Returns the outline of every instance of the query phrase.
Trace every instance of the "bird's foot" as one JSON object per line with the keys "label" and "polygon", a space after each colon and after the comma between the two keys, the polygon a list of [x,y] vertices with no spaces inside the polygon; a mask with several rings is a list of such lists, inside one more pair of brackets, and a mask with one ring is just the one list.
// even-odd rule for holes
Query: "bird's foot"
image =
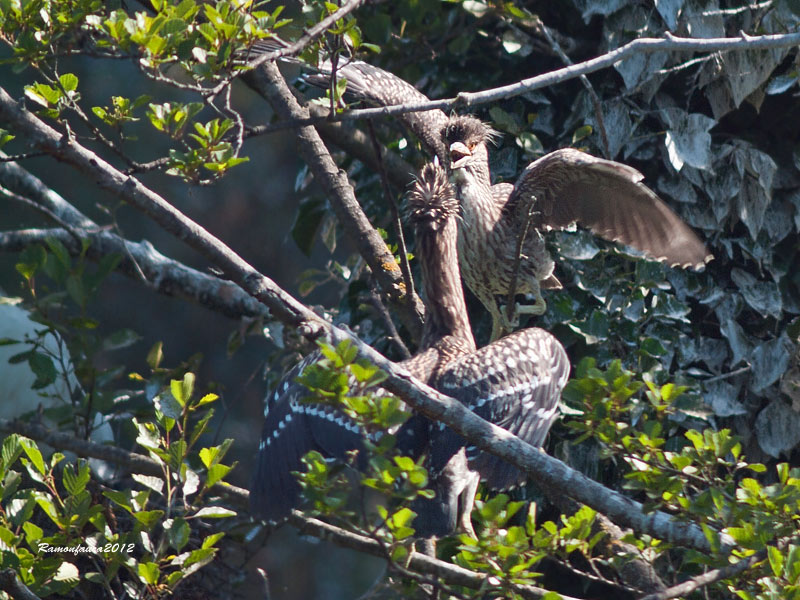
{"label": "bird's foot", "polygon": [[507,309],[507,305],[498,302],[497,306],[498,312],[492,315],[492,330],[490,343],[506,335],[519,326],[519,316],[517,311],[518,305],[516,305],[513,314],[512,319],[508,319]]}
{"label": "bird's foot", "polygon": [[538,316],[543,314],[546,312],[547,306],[546,302],[540,294],[534,304],[521,304],[517,303],[516,310],[517,314],[524,314]]}

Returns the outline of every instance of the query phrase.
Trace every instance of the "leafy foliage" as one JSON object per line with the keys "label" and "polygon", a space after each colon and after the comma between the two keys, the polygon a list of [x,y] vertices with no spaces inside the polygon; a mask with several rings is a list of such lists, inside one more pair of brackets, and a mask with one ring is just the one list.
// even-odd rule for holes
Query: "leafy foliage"
{"label": "leafy foliage", "polygon": [[[800,338],[800,187],[797,48],[746,49],[719,54],[655,53],[634,55],[590,76],[591,92],[575,79],[477,109],[502,135],[492,153],[492,173],[511,182],[529,161],[566,144],[631,164],[706,241],[716,258],[701,272],[674,270],[575,231],[550,236],[564,290],[547,292],[549,312],[534,323],[553,332],[567,345],[576,370],[564,397],[569,416],[553,435],[549,450],[607,485],[705,527],[716,549],[731,536],[735,559],[766,555],[750,569],[707,588],[708,597],[797,598],[800,553],[797,548]],[[89,467],[45,454],[33,441],[10,435],[2,446],[2,559],[40,596],[127,586],[129,595],[163,596],[214,558],[219,538],[196,536],[204,519],[231,516],[228,507],[201,506],[232,469],[222,461],[232,442],[204,445],[216,396],[194,393],[198,356],[174,368],[163,368],[163,346],[151,340],[147,377],[96,359],[139,340],[133,329],[107,333],[91,313],[102,283],[122,258],[108,255],[92,268],[85,240],[77,252],[53,240],[26,248],[15,263],[27,297],[43,327],[34,340],[4,340],[21,346],[13,360],[28,365],[42,394],[69,371],[88,393],[69,394],[45,415],[84,438],[97,418],[135,423],[131,435],[163,471],[161,477],[137,476],[128,487],[96,493]],[[295,40],[337,9],[338,3],[308,0],[296,10],[248,0],[153,2],[141,7],[92,0],[0,0],[0,37],[7,48],[2,67],[23,75],[27,107],[69,136],[90,136],[112,161],[122,158],[133,172],[157,169],[195,185],[235,176],[246,155],[251,116],[241,109],[235,87],[248,71],[238,54],[259,39]],[[714,0],[641,3],[573,1],[565,4],[480,1],[371,3],[337,22],[302,49],[297,61],[314,67],[322,55],[345,61],[355,54],[414,83],[431,97],[451,97],[463,90],[486,89],[563,66],[552,38],[577,62],[639,38],[676,34],[709,39],[737,31],[774,35],[797,29],[800,13],[791,0],[733,8]],[[599,573],[622,594],[615,559],[603,551],[595,513],[586,507],[551,516],[504,495],[482,499],[473,517],[481,537],[444,542],[442,556],[490,576],[504,595],[513,596],[511,584],[538,582],[554,561],[574,571]],[[300,477],[313,510],[380,539],[401,566],[414,528],[410,501],[427,491],[423,465],[394,453],[390,434],[371,443],[362,484],[385,497],[373,516],[352,508],[346,471],[310,454]],[[296,178],[300,209],[291,236],[308,256],[320,238],[330,259],[301,275],[303,296],[327,286],[327,315],[356,327],[361,338],[390,353],[389,332],[371,298],[372,283],[329,209],[303,169]],[[399,400],[379,390],[382,374],[354,357],[351,347],[321,348],[325,359],[303,375],[316,400],[334,403],[374,435],[396,427],[405,416]],[[633,533],[625,540],[670,583],[728,563],[722,555],[702,556]],[[131,61],[149,87],[127,95],[111,81],[104,100],[88,107],[76,64],[83,58]],[[380,178],[352,156],[338,155],[362,206],[396,255],[406,252],[391,229]],[[36,552],[36,543],[68,546],[89,537],[99,544],[135,544],[133,551],[94,553],[90,562]],[[374,132],[383,147],[418,166],[424,160],[415,141],[380,123]],[[344,112],[346,80],[339,80],[318,102]],[[26,136],[0,129],[0,143],[7,152],[29,152]],[[269,361],[280,372],[293,349],[289,343]],[[45,338],[58,333],[69,353],[48,351]],[[472,306],[478,336],[487,334],[488,320]],[[123,375],[136,392],[120,401]],[[581,579],[576,594],[593,585]]]}

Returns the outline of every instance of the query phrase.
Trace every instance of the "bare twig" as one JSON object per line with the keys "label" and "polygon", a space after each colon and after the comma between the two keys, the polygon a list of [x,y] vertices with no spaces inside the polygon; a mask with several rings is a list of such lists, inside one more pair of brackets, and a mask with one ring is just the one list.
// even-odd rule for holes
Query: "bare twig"
{"label": "bare twig", "polygon": [[639,600],[668,600],[686,595],[700,588],[711,584],[721,580],[733,577],[751,568],[760,562],[766,560],[767,556],[767,549],[762,549],[754,554],[731,565],[709,571],[663,591],[658,592],[641,597]]}
{"label": "bare twig", "polygon": [[377,158],[378,170],[385,199],[391,211],[393,223],[398,242],[398,251],[400,258],[400,265],[405,285],[406,292],[409,299],[415,297],[415,289],[407,252],[398,205],[390,190],[385,168],[382,158],[382,152],[375,133],[372,121],[368,121],[368,130],[373,149]]}
{"label": "bare twig", "polygon": [[529,230],[536,203],[535,199],[531,203],[526,217],[521,230],[519,233],[515,250],[513,269],[508,291],[508,296],[506,310],[506,319],[510,324],[516,316],[516,304],[515,300],[518,283],[519,272],[521,267],[522,253],[524,242]]}
{"label": "bare twig", "polygon": [[409,104],[352,110],[320,118],[309,118],[286,120],[280,123],[253,129],[257,133],[267,133],[278,130],[316,124],[322,121],[337,122],[392,116],[408,113],[440,109],[448,112],[457,108],[469,108],[496,102],[521,95],[534,90],[552,86],[591,73],[611,67],[617,62],[641,53],[648,54],[657,52],[690,51],[711,53],[718,52],[773,49],[800,45],[800,33],[750,36],[746,34],[733,38],[714,38],[700,39],[675,37],[667,31],[664,38],[640,38],[598,57],[560,69],[503,86],[477,92],[460,92],[457,97]]}
{"label": "bare twig", "polygon": [[48,208],[23,196],[15,193],[0,186],[0,195],[4,196],[10,200],[18,203],[30,208],[35,211],[43,215],[68,232],[76,242],[80,242],[81,236],[79,232],[73,226],[62,219],[55,213]]}
{"label": "bare twig", "polygon": [[[62,221],[76,228],[87,229],[97,229],[97,225],[62,197],[51,189],[39,179],[16,163],[1,163],[0,168],[0,185],[17,194],[35,202],[54,214]],[[4,156],[0,151],[0,157]]]}
{"label": "bare twig", "polygon": [[735,377],[739,375],[747,372],[751,369],[751,365],[746,365],[744,366],[729,372],[714,376],[701,380],[703,384],[706,384]]}
{"label": "bare twig", "polygon": [[388,331],[390,340],[398,350],[402,359],[406,359],[411,358],[411,354],[401,337],[389,313],[378,294],[370,287],[370,301],[380,315]]}
{"label": "bare twig", "polygon": [[[312,43],[337,21],[345,17],[363,4],[365,0],[351,0],[342,7],[326,17],[309,29],[305,30],[303,34],[293,43],[271,52],[263,54],[248,65],[255,68],[282,57],[293,56],[297,55]],[[215,96],[234,79],[241,75],[244,71],[237,71],[213,88],[204,92],[207,96]],[[276,42],[281,43],[282,41],[275,37]]]}

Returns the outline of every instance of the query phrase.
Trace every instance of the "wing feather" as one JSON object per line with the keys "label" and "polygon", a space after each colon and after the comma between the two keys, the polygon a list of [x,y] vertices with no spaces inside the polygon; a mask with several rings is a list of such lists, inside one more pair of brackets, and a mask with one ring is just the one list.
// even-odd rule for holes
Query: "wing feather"
{"label": "wing feather", "polygon": [[[557,414],[560,395],[569,375],[570,365],[563,347],[551,334],[537,327],[519,331],[452,363],[438,380],[436,387],[459,400],[481,417],[511,432],[534,446],[541,446]],[[469,446],[467,450],[471,468],[477,470],[490,489],[506,489],[522,483],[526,478],[524,473],[497,457]],[[467,443],[464,439],[447,428],[441,428],[437,439],[433,442],[432,467],[443,465]]]}
{"label": "wing feather", "polygon": [[635,169],[622,164],[594,157],[574,149],[563,149],[551,153],[530,164],[519,178],[505,208],[506,212],[520,219],[526,214],[530,203],[534,201],[539,227],[543,229],[561,229],[577,224],[610,241],[618,241],[642,252],[650,258],[667,262],[670,266],[693,267],[698,268],[712,258],[696,234],[651,190],[641,183],[643,175]]}

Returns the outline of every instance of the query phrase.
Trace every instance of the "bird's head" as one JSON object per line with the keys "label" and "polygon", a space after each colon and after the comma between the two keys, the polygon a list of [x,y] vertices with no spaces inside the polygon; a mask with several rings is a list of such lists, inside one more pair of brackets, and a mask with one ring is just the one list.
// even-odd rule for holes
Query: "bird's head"
{"label": "bird's head", "polygon": [[487,144],[492,141],[496,133],[492,128],[475,117],[467,115],[452,117],[442,130],[441,134],[449,155],[450,169],[457,181],[466,177],[466,171],[476,172],[480,168],[488,168],[488,151]]}
{"label": "bird's head", "polygon": [[407,208],[410,222],[418,229],[429,229],[435,231],[441,228],[444,223],[453,216],[458,215],[458,203],[453,187],[449,181],[445,170],[437,164],[428,163],[424,166],[408,194],[408,203]]}

